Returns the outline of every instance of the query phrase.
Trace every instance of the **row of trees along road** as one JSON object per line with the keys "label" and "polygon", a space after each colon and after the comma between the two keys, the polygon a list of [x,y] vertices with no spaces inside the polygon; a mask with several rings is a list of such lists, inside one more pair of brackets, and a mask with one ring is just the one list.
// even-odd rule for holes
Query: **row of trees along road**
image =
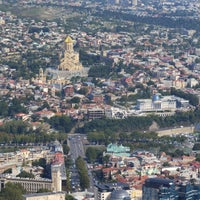
{"label": "row of trees along road", "polygon": [[76,165],[80,178],[80,187],[84,190],[88,188],[89,188],[90,184],[88,173],[85,161],[79,156],[76,160]]}

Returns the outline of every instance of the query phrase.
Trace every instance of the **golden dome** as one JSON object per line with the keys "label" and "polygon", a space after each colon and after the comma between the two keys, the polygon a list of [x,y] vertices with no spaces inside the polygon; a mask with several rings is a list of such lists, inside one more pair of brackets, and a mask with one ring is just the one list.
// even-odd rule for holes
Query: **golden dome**
{"label": "golden dome", "polygon": [[67,36],[66,40],[65,38],[65,43],[73,43],[73,41],[71,37],[69,36]]}

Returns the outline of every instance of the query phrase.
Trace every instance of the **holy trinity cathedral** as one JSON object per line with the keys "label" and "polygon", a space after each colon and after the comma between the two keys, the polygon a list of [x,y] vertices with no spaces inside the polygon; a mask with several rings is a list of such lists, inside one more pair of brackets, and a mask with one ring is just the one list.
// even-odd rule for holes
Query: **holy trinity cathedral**
{"label": "holy trinity cathedral", "polygon": [[60,65],[58,67],[59,70],[76,71],[82,70],[82,65],[79,61],[79,53],[75,52],[73,48],[73,43],[74,43],[70,36],[68,36],[65,40],[65,49],[64,56],[60,61]]}
{"label": "holy trinity cathedral", "polygon": [[43,74],[43,69],[40,69],[39,74],[35,80],[36,81],[40,83],[45,83],[46,81],[46,76],[47,74],[51,76],[49,77],[53,77],[48,81],[48,83],[57,84],[67,84],[71,78],[77,76],[84,77],[88,75],[88,68],[83,67],[79,60],[79,53],[74,51],[74,46],[73,48],[74,42],[70,36],[67,36],[67,37],[64,42],[64,52],[60,59],[60,63],[57,67],[57,69],[48,68]]}

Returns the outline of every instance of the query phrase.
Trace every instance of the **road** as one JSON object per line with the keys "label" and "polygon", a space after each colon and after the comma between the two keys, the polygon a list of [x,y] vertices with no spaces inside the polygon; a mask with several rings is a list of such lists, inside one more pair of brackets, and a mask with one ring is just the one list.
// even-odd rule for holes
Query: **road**
{"label": "road", "polygon": [[156,131],[158,134],[158,136],[170,135],[174,135],[183,134],[193,133],[195,128],[194,126],[186,126],[188,127],[183,127],[173,128],[161,130]]}
{"label": "road", "polygon": [[68,137],[70,150],[70,154],[73,161],[75,161],[80,155],[82,158],[86,158],[85,157],[84,147],[82,141],[82,136],[78,135],[74,135],[76,136],[70,136]]}
{"label": "road", "polygon": [[[76,160],[80,155],[84,160],[85,156],[85,152],[84,148],[83,141],[85,137],[84,135],[74,134],[75,135],[70,135],[68,138],[68,144],[70,148],[70,152],[71,158],[73,162],[73,168],[71,170],[71,183],[73,188],[80,188],[80,183],[79,181],[77,169],[75,167],[75,162]],[[90,181],[90,188],[87,190],[90,192],[94,192],[94,182],[92,174],[90,170],[91,169],[88,169],[88,173]],[[87,167],[87,163],[86,161],[86,165]]]}

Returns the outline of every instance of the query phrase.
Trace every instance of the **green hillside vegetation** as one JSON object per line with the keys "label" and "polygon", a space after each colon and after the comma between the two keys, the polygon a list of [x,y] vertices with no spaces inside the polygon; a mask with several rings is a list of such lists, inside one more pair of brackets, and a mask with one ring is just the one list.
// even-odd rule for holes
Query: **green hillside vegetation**
{"label": "green hillside vegetation", "polygon": [[94,130],[98,132],[104,132],[117,133],[124,132],[141,131],[148,130],[149,126],[154,122],[156,122],[160,128],[167,128],[177,126],[194,124],[199,122],[200,114],[200,110],[198,109],[194,111],[184,112],[177,112],[175,115],[171,116],[161,117],[153,115],[151,115],[143,117],[128,117],[124,119],[100,119],[94,120],[85,124],[85,126],[81,129],[79,130],[83,133],[87,133],[95,131]]}

